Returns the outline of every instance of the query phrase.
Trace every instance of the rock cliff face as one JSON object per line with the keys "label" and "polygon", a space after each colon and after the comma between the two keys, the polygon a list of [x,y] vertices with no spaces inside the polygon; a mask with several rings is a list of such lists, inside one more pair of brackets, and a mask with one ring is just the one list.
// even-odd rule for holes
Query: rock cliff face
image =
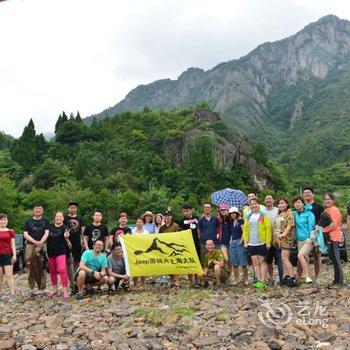
{"label": "rock cliff face", "polygon": [[269,114],[267,102],[270,93],[284,85],[293,85],[302,79],[306,80],[312,77],[323,79],[327,76],[329,69],[335,67],[341,69],[343,58],[350,54],[350,22],[331,15],[322,18],[318,21],[307,26],[302,30],[294,35],[281,41],[264,43],[244,57],[220,64],[212,69],[207,71],[197,68],[190,68],[175,81],[168,79],[157,81],[147,85],[140,85],[129,93],[123,101],[95,116],[97,119],[127,110],[137,111],[145,107],[154,108],[169,108],[193,105],[203,101],[208,102],[214,109],[223,114],[226,119],[242,127],[244,132],[255,135],[256,126],[263,122]]}
{"label": "rock cliff face", "polygon": [[[192,106],[204,102],[222,115],[225,122],[235,126],[243,133],[266,145],[271,154],[286,167],[289,173],[311,175],[315,168],[347,161],[350,156],[350,147],[347,136],[350,132],[350,22],[330,15],[308,25],[291,37],[271,43],[264,43],[242,58],[223,63],[207,71],[191,67],[176,80],[160,80],[147,85],[141,85],[130,92],[122,102],[94,117],[100,119],[127,110],[138,111],[145,107],[165,109],[179,107]],[[91,116],[86,122],[92,121]],[[334,139],[338,142],[328,142]],[[312,151],[317,148],[317,152]]]}
{"label": "rock cliff face", "polygon": [[[198,147],[198,140],[207,139],[211,147],[207,155],[208,159],[212,154],[216,165],[219,169],[234,170],[238,163],[243,164],[249,173],[250,182],[254,188],[260,191],[266,187],[274,188],[274,181],[273,176],[266,165],[259,164],[252,154],[251,146],[247,142],[240,134],[234,134],[225,132],[220,135],[220,130],[216,127],[217,123],[222,123],[216,114],[207,109],[202,108],[194,111],[193,115],[198,122],[198,128],[190,130],[167,141],[164,145],[164,153],[169,160],[176,166],[189,160],[191,147]],[[219,124],[223,130],[227,130],[225,124]],[[203,124],[208,126],[204,129]]]}

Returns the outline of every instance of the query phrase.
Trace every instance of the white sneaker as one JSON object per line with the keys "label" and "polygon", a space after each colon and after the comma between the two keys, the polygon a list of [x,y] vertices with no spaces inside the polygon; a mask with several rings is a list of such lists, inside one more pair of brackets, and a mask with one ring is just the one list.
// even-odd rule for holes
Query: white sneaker
{"label": "white sneaker", "polygon": [[306,283],[312,283],[313,282],[311,278],[310,277],[306,277]]}

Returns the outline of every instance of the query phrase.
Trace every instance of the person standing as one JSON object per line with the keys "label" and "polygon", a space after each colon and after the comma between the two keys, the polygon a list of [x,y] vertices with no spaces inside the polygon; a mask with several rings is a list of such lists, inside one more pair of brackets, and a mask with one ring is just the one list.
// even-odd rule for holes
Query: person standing
{"label": "person standing", "polygon": [[69,232],[69,237],[70,245],[71,249],[67,249],[67,268],[70,287],[73,294],[76,292],[76,288],[74,286],[74,274],[79,265],[80,260],[81,258],[84,227],[83,220],[81,216],[77,215],[78,206],[77,202],[72,201],[68,203],[68,214],[64,217],[64,221],[63,223],[67,228]]}
{"label": "person standing", "polygon": [[298,196],[293,199],[293,204],[295,208],[293,212],[295,225],[295,235],[297,240],[298,248],[298,260],[296,280],[300,280],[302,271],[304,271],[306,278],[306,283],[313,283],[310,275],[309,256],[312,251],[314,246],[311,240],[311,233],[314,229],[315,225],[315,217],[312,211],[312,204],[305,204],[302,196]]}
{"label": "person standing", "polygon": [[[257,193],[251,192],[247,194],[248,203],[243,205],[243,213],[242,213],[244,221],[247,217],[247,216],[251,214],[251,212],[250,203],[252,199],[258,199],[258,198],[256,194]],[[265,210],[265,206],[261,204],[260,205],[260,211],[261,211]]]}
{"label": "person standing", "polygon": [[325,211],[330,215],[333,224],[324,228],[323,231],[327,237],[327,241],[329,248],[330,255],[333,265],[334,270],[334,274],[333,285],[340,285],[344,283],[343,269],[341,263],[339,248],[339,244],[342,240],[342,216],[340,211],[334,204],[334,196],[328,193],[324,197],[324,202],[326,207]]}
{"label": "person standing", "polygon": [[17,259],[15,241],[15,231],[11,229],[7,228],[8,222],[8,216],[4,213],[0,213],[0,300],[1,296],[3,281],[3,276],[5,275],[7,279],[8,286],[10,291],[9,302],[15,302],[15,286],[13,274],[13,266]]}
{"label": "person standing", "polygon": [[[139,217],[136,221],[136,226],[132,232],[133,235],[139,235],[146,234],[150,234],[145,228],[143,217]],[[145,288],[146,279],[145,276],[142,276],[138,277],[133,277],[133,285],[140,290],[144,290]],[[141,284],[138,288],[138,284],[140,282]]]}
{"label": "person standing", "polygon": [[163,217],[164,216],[160,213],[159,213],[155,215],[155,233],[159,233],[159,231],[160,227],[164,224]]}
{"label": "person standing", "polygon": [[[199,261],[200,259],[200,245],[197,227],[199,218],[193,214],[193,209],[190,203],[184,203],[182,206],[182,211],[183,217],[180,222],[180,229],[181,231],[191,229],[192,236],[197,254]],[[198,275],[193,275],[189,274],[188,276],[190,284],[190,288],[193,287],[197,287],[198,285]]]}
{"label": "person standing", "polygon": [[212,209],[211,204],[205,203],[203,207],[203,211],[204,213],[202,217],[198,220],[198,224],[197,228],[200,241],[200,255],[202,266],[204,262],[204,257],[206,253],[206,249],[205,245],[207,240],[212,240],[215,246],[218,246],[217,232],[219,224],[218,218],[211,215]]}
{"label": "person standing", "polygon": [[218,242],[220,246],[220,248],[226,261],[229,262],[229,247],[231,235],[231,219],[229,214],[229,210],[230,206],[227,204],[220,204],[218,210],[219,208],[218,222],[219,220],[218,231]]}
{"label": "person standing", "polygon": [[[33,208],[33,217],[25,222],[23,236],[26,241],[25,260],[27,262],[37,254],[45,255],[46,248],[45,244],[49,234],[49,228],[50,222],[43,216],[44,212],[43,204],[35,204]],[[30,267],[28,277],[28,282],[30,290],[27,296],[31,297],[35,295],[34,291],[36,280],[32,272],[32,270]],[[44,291],[46,287],[46,272],[45,267],[42,272],[38,287],[40,291]]]}
{"label": "person standing", "polygon": [[104,244],[106,252],[107,251],[109,251],[108,246],[108,227],[105,225],[101,223],[103,218],[102,213],[100,210],[95,209],[92,216],[93,220],[93,223],[88,225],[85,229],[83,234],[84,236],[84,246],[85,250],[89,250],[93,249],[94,244],[97,240],[101,240]]}
{"label": "person standing", "polygon": [[160,227],[159,232],[160,233],[169,233],[181,231],[179,225],[175,222],[173,220],[173,215],[171,211],[170,210],[166,210],[163,217],[164,219],[164,224]]}
{"label": "person standing", "polygon": [[119,237],[123,235],[130,234],[131,234],[131,228],[127,226],[128,220],[128,216],[126,212],[121,212],[119,215],[119,225],[112,228],[109,235],[109,244],[111,247],[114,243],[119,241]]}
{"label": "person standing", "polygon": [[[171,211],[170,210],[166,210],[163,217],[164,219],[164,224],[160,227],[159,232],[160,233],[172,233],[180,231],[180,227],[177,223],[173,221],[173,215]],[[172,287],[179,288],[179,275],[170,275],[171,282],[170,286]]]}
{"label": "person standing", "polygon": [[[309,187],[305,187],[303,190],[303,196],[305,204],[309,204],[312,206],[312,210],[311,210],[314,215],[315,218],[315,222],[317,223],[319,222],[321,213],[324,211],[324,207],[319,203],[315,201],[314,196],[314,192],[313,188]],[[322,258],[321,254],[316,246],[313,247],[312,253],[314,260],[314,269],[315,279],[319,277],[322,266]]]}
{"label": "person standing", "polygon": [[273,240],[276,245],[281,251],[284,275],[280,281],[280,285],[287,285],[291,287],[295,285],[295,276],[292,265],[290,261],[290,255],[294,242],[295,238],[294,233],[294,218],[292,210],[290,209],[288,200],[285,198],[280,198],[277,202],[279,212],[274,224],[273,229],[273,233],[274,237]]}
{"label": "person standing", "polygon": [[271,244],[272,234],[272,229],[270,219],[265,213],[266,212],[260,210],[260,205],[257,199],[253,198],[250,202],[251,213],[247,217],[244,223],[243,230],[243,236],[244,246],[247,248],[252,260],[255,274],[257,281],[252,285],[256,288],[260,289],[265,288],[267,270],[266,257],[267,251]]}
{"label": "person standing", "polygon": [[145,228],[145,227],[142,216],[141,218],[140,216],[136,221],[135,223],[135,227],[132,231],[132,234],[148,234],[151,232],[148,232]]}
{"label": "person standing", "polygon": [[[268,282],[270,285],[274,285],[273,260],[277,266],[279,277],[279,282],[281,282],[283,275],[283,267],[281,255],[281,249],[278,247],[276,247],[273,241],[273,235],[272,240],[270,248],[269,247],[266,260],[267,262],[267,266],[269,278]],[[278,208],[274,206],[275,198],[270,194],[266,195],[264,200],[265,204],[265,213],[269,216],[271,223],[272,227],[273,227],[279,212]]]}
{"label": "person standing", "polygon": [[69,296],[67,288],[68,286],[68,280],[66,260],[67,244],[66,239],[71,243],[69,240],[69,235],[67,227],[63,224],[64,220],[64,216],[62,212],[57,212],[54,217],[54,221],[49,227],[49,233],[47,241],[47,251],[49,262],[49,269],[52,287],[52,291],[48,293],[49,296],[53,296],[57,295],[58,291],[58,285],[57,274],[59,274],[61,282],[63,289],[63,295],[64,299],[68,299]]}
{"label": "person standing", "polygon": [[230,255],[231,272],[231,276],[233,276],[233,285],[237,285],[239,277],[239,267],[241,267],[243,272],[243,281],[246,287],[249,285],[248,278],[248,273],[247,264],[248,266],[247,257],[247,253],[242,242],[243,226],[244,222],[240,215],[238,208],[234,207],[229,208],[229,212],[232,222],[231,226],[230,245]]}
{"label": "person standing", "polygon": [[143,223],[145,227],[143,228],[147,231],[152,234],[155,233],[155,220],[154,215],[151,211],[147,211],[140,217],[142,217]]}

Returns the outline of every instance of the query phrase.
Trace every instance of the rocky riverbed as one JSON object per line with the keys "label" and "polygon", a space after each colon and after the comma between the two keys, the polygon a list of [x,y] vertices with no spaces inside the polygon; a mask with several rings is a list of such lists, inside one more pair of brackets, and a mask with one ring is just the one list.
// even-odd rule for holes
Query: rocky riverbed
{"label": "rocky riverbed", "polygon": [[[286,287],[269,287],[262,291],[243,287],[229,287],[222,289],[189,290],[185,279],[181,289],[177,291],[157,285],[148,287],[145,291],[131,292],[122,292],[116,295],[100,294],[77,302],[74,298],[66,302],[60,296],[52,298],[45,297],[25,298],[26,274],[16,276],[19,293],[17,301],[11,304],[6,301],[6,287],[5,296],[0,303],[0,349],[21,349],[25,350],[48,349],[64,350],[95,349],[145,350],[150,349],[290,349],[350,349],[350,289],[346,286],[333,289],[326,288],[332,279],[333,272],[330,266],[324,265],[321,279],[312,285],[303,284],[293,289]],[[350,276],[350,263],[344,266],[348,281]]]}

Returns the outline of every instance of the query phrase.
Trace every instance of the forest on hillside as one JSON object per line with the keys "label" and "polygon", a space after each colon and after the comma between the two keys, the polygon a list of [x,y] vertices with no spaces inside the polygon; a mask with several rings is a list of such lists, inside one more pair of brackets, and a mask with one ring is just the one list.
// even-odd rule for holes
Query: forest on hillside
{"label": "forest on hillside", "polygon": [[[80,202],[80,213],[89,221],[93,208],[100,208],[104,214],[105,222],[111,225],[115,223],[119,211],[127,211],[133,219],[147,210],[162,212],[170,205],[176,216],[180,215],[180,208],[184,201],[189,201],[199,212],[204,200],[210,199],[210,193],[221,188],[232,187],[246,191],[254,189],[253,175],[247,166],[247,162],[236,160],[230,169],[223,167],[218,160],[216,147],[241,143],[250,151],[250,159],[267,169],[271,190],[281,192],[289,190],[288,182],[280,168],[268,159],[266,151],[262,145],[250,143],[246,137],[241,135],[233,128],[226,125],[215,112],[209,112],[217,117],[213,122],[202,122],[195,118],[195,109],[176,109],[169,111],[145,109],[137,113],[125,112],[112,118],[86,125],[79,114],[68,116],[63,112],[57,120],[54,139],[48,142],[41,134],[37,134],[32,119],[26,126],[21,137],[16,139],[0,133],[0,189],[2,196],[0,211],[6,211],[10,216],[11,226],[21,231],[24,220],[31,214],[31,206],[39,201],[45,206],[46,214],[50,220],[55,210],[65,210],[68,202],[74,200]],[[185,142],[185,135],[192,135]]]}

